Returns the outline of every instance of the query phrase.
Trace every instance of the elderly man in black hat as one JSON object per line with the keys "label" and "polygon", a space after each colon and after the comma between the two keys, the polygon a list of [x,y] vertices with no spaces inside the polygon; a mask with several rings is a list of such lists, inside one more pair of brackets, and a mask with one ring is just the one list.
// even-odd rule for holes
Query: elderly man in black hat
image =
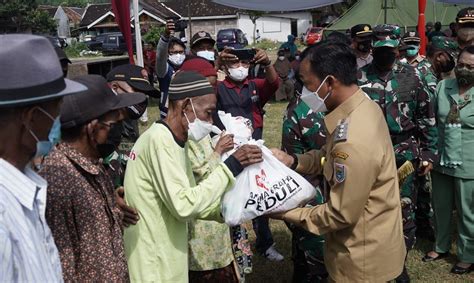
{"label": "elderly man in black hat", "polygon": [[213,119],[212,115],[216,108],[217,99],[213,88],[206,78],[195,72],[178,72],[171,82],[169,95],[170,107],[166,118],[155,123],[139,138],[132,150],[127,166],[125,180],[125,194],[127,203],[139,210],[140,220],[136,225],[128,227],[124,233],[125,246],[130,273],[131,281],[138,282],[188,282],[188,242],[187,221],[193,219],[221,220],[220,211],[221,196],[233,186],[236,177],[246,166],[263,161],[259,147],[248,145],[242,146],[224,162],[220,163],[207,177],[197,185],[191,169],[191,162],[187,153],[188,149],[187,140],[200,141],[211,132]]}
{"label": "elderly man in black hat", "polygon": [[0,35],[0,59],[2,71],[0,75],[0,158],[0,282],[62,282],[61,266],[57,249],[45,218],[45,210],[47,182],[32,170],[30,162],[35,156],[46,155],[60,138],[59,110],[63,96],[78,93],[87,90],[84,85],[63,78],[62,70],[53,47],[45,37],[21,34],[23,35]]}
{"label": "elderly man in black hat", "polygon": [[352,27],[351,29],[352,47],[356,55],[358,69],[359,69],[368,64],[372,62],[373,58],[371,54],[372,42],[372,36],[373,34],[371,26],[368,24],[359,24]]}
{"label": "elderly man in black hat", "polygon": [[115,202],[113,181],[99,160],[110,155],[115,149],[115,145],[109,142],[108,136],[111,130],[123,117],[121,109],[141,103],[146,100],[145,95],[140,93],[114,94],[103,77],[96,75],[87,75],[75,78],[90,89],[82,95],[66,97],[61,108],[61,125],[62,141],[44,160],[40,173],[49,183],[46,207],[46,218],[50,226],[60,254],[64,279],[69,282],[81,282],[87,280],[98,282],[108,281],[125,282],[129,277],[123,249],[122,234],[122,215]]}

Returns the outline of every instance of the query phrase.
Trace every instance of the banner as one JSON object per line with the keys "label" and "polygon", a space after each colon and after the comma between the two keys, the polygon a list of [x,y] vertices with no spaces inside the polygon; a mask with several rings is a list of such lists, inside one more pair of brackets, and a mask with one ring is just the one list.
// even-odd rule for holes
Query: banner
{"label": "banner", "polygon": [[119,28],[123,35],[126,44],[130,62],[130,64],[135,64],[133,54],[132,37],[131,33],[130,14],[130,5],[129,0],[112,0],[112,6],[113,12],[115,16],[115,20],[119,27]]}

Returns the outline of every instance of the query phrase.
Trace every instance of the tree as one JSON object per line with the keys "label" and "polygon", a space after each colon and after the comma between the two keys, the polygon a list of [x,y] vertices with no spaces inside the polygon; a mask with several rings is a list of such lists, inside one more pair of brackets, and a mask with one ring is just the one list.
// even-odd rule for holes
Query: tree
{"label": "tree", "polygon": [[1,18],[11,23],[15,26],[16,32],[25,32],[30,31],[40,33],[51,33],[56,30],[57,24],[54,19],[50,18],[48,12],[36,10],[37,4],[35,0],[2,0],[0,7],[0,18]]}
{"label": "tree", "polygon": [[164,32],[165,28],[164,26],[159,27],[157,26],[152,26],[143,36],[143,41],[147,43],[154,43],[155,45],[159,43],[158,42],[162,33]]}
{"label": "tree", "polygon": [[253,31],[253,43],[255,46],[256,42],[256,23],[257,19],[264,15],[264,12],[260,11],[251,11],[251,10],[247,12],[249,16],[249,17],[252,22],[254,26]]}
{"label": "tree", "polygon": [[50,16],[47,12],[39,10],[32,10],[28,15],[26,20],[28,25],[31,29],[32,33],[41,34],[53,34],[57,29],[57,22],[52,18]]}

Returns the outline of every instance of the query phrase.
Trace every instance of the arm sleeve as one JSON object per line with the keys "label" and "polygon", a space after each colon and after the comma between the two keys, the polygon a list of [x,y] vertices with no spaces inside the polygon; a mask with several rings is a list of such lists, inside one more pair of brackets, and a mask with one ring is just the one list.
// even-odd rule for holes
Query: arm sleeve
{"label": "arm sleeve", "polygon": [[320,174],[321,174],[322,169],[321,162],[321,158],[325,156],[324,152],[325,152],[324,148],[320,150],[313,150],[306,152],[308,153],[300,154],[296,154],[296,156],[298,160],[298,164],[295,170],[296,171],[301,174],[309,175]]}
{"label": "arm sleeve", "polygon": [[158,78],[164,78],[168,72],[168,67],[169,67],[167,62],[168,58],[168,40],[162,37],[161,37],[159,41],[157,46],[156,61],[156,74]]}
{"label": "arm sleeve", "polygon": [[216,153],[211,151],[211,149],[208,155],[204,145],[201,145],[201,143],[206,142],[212,142],[207,138],[199,142],[188,141],[189,146],[188,157],[190,158],[192,170],[196,180],[199,184],[199,180],[205,179],[214,169],[218,167],[221,162],[220,156]]}
{"label": "arm sleeve", "polygon": [[210,174],[197,185],[193,185],[194,181],[187,178],[187,172],[183,171],[181,166],[169,166],[176,163],[177,154],[173,148],[175,147],[165,143],[156,143],[157,138],[150,141],[150,158],[146,161],[151,163],[151,173],[154,180],[156,192],[167,208],[174,217],[184,222],[195,218],[204,219],[220,219],[216,204],[226,190],[234,184],[235,180],[231,172],[224,163],[220,163]]}
{"label": "arm sleeve", "polygon": [[282,149],[289,154],[301,154],[305,152],[305,147],[302,138],[302,133],[298,121],[297,116],[293,111],[287,114],[288,116],[284,119],[282,127]]}
{"label": "arm sleeve", "polygon": [[0,282],[13,282],[15,278],[14,277],[14,258],[12,244],[8,231],[0,224]]}
{"label": "arm sleeve", "polygon": [[320,235],[343,229],[356,223],[362,214],[367,203],[370,192],[375,182],[379,169],[375,166],[380,163],[372,159],[372,155],[362,154],[362,152],[371,152],[367,149],[361,150],[359,145],[359,150],[349,144],[339,144],[332,150],[346,152],[349,156],[346,160],[335,158],[334,163],[330,166],[337,166],[344,169],[345,178],[341,183],[334,180],[328,182],[331,184],[329,202],[312,208],[299,208],[286,212],[283,216],[283,220],[299,225],[312,233]]}
{"label": "arm sleeve", "polygon": [[268,102],[277,90],[279,86],[280,80],[278,77],[275,81],[271,82],[270,82],[266,79],[254,79],[253,81],[255,82],[258,96],[259,96],[262,107]]}
{"label": "arm sleeve", "polygon": [[[62,167],[56,166],[43,166],[44,170],[39,173],[47,180],[48,184],[47,195],[46,218],[60,255],[63,275],[65,281],[72,281],[77,278],[75,270],[76,264],[70,233],[77,233],[80,235],[80,228],[75,225],[79,219],[76,220],[73,201],[74,196],[69,193],[68,187],[74,188],[74,181],[65,182],[65,180],[56,180],[57,176],[67,176],[68,174]],[[63,186],[59,186],[56,184],[63,184]],[[63,172],[63,173],[54,173],[52,172]]]}
{"label": "arm sleeve", "polygon": [[[438,135],[436,125],[436,121],[434,109],[433,96],[429,95],[429,91],[425,88],[424,84],[420,80],[417,99],[417,108],[415,113],[415,117],[417,125],[417,130],[420,143],[420,148],[421,154],[420,159],[423,161],[428,161],[432,163],[436,162],[437,156],[437,141]],[[420,73],[417,71],[418,78]]]}

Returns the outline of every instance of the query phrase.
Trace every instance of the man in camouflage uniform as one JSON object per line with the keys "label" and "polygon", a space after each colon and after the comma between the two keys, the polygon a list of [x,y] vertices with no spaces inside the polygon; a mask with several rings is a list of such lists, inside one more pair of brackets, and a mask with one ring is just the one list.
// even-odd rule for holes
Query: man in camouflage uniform
{"label": "man in camouflage uniform", "polygon": [[[116,191],[116,200],[124,215],[124,223],[126,227],[131,224],[135,225],[139,218],[138,213],[134,208],[127,206],[124,200],[124,191],[123,184],[126,166],[131,148],[139,136],[138,119],[142,116],[146,109],[148,101],[143,103],[126,108],[122,113],[125,117],[123,121],[114,125],[110,130],[108,138],[108,143],[114,146],[116,149],[112,154],[103,160],[103,162],[113,180]],[[113,68],[106,76],[109,86],[115,93],[128,93],[132,95],[137,92],[141,92],[151,97],[160,98],[160,93],[149,83],[147,71],[142,67],[130,64],[124,64]]]}
{"label": "man in camouflage uniform", "polygon": [[[399,54],[398,49],[400,42],[400,27],[392,25],[379,25],[374,28],[373,54],[374,58],[372,63],[359,70],[359,84],[372,100],[379,104],[386,118],[395,152],[396,162],[399,169],[400,187],[404,233],[407,250],[412,249],[416,239],[415,235],[416,229],[415,219],[416,189],[415,183],[418,175],[427,175],[432,168],[437,154],[437,133],[433,103],[428,91],[425,87],[418,71],[414,68],[397,60]],[[409,275],[404,267],[404,272],[397,278],[397,282],[409,282]]]}
{"label": "man in camouflage uniform", "polygon": [[419,54],[420,44],[421,39],[416,31],[411,31],[404,34],[402,41],[402,46],[400,47],[400,51],[402,59],[400,60],[404,63],[407,63],[416,68],[418,65],[425,57]]}
{"label": "man in camouflage uniform", "polygon": [[[442,36],[436,36],[432,38],[431,44],[427,47],[427,57],[420,62],[416,68],[421,74],[425,86],[428,90],[432,99],[435,92],[437,84],[441,79],[443,73],[449,73],[454,67],[457,54],[457,43],[450,38]],[[431,179],[429,174],[424,178],[419,178],[418,187],[416,215],[417,237],[424,238],[434,242],[434,233],[432,221],[433,212],[431,205]]]}
{"label": "man in camouflage uniform", "polygon": [[457,51],[458,45],[453,39],[443,36],[436,36],[432,38],[431,44],[427,47],[426,58],[418,64],[417,69],[421,74],[430,93],[434,95],[438,83],[442,78],[442,74],[451,72],[454,68],[457,57]]}
{"label": "man in camouflage uniform", "polygon": [[[324,112],[314,112],[299,98],[302,85],[298,80],[295,85],[296,90],[295,92],[296,96],[291,99],[283,120],[282,133],[282,149],[290,154],[301,154],[313,149],[320,149],[325,143],[326,139],[323,127]],[[315,235],[307,231],[292,224],[287,224],[292,233],[292,253],[294,265],[293,276],[293,282],[297,283],[310,282],[319,282],[328,276],[324,263],[323,249],[324,243],[324,237]],[[320,186],[320,191],[324,191],[321,182],[324,179],[320,176],[305,176],[315,186]],[[325,199],[323,194],[318,193],[317,196],[307,205],[312,206],[324,203]]]}

